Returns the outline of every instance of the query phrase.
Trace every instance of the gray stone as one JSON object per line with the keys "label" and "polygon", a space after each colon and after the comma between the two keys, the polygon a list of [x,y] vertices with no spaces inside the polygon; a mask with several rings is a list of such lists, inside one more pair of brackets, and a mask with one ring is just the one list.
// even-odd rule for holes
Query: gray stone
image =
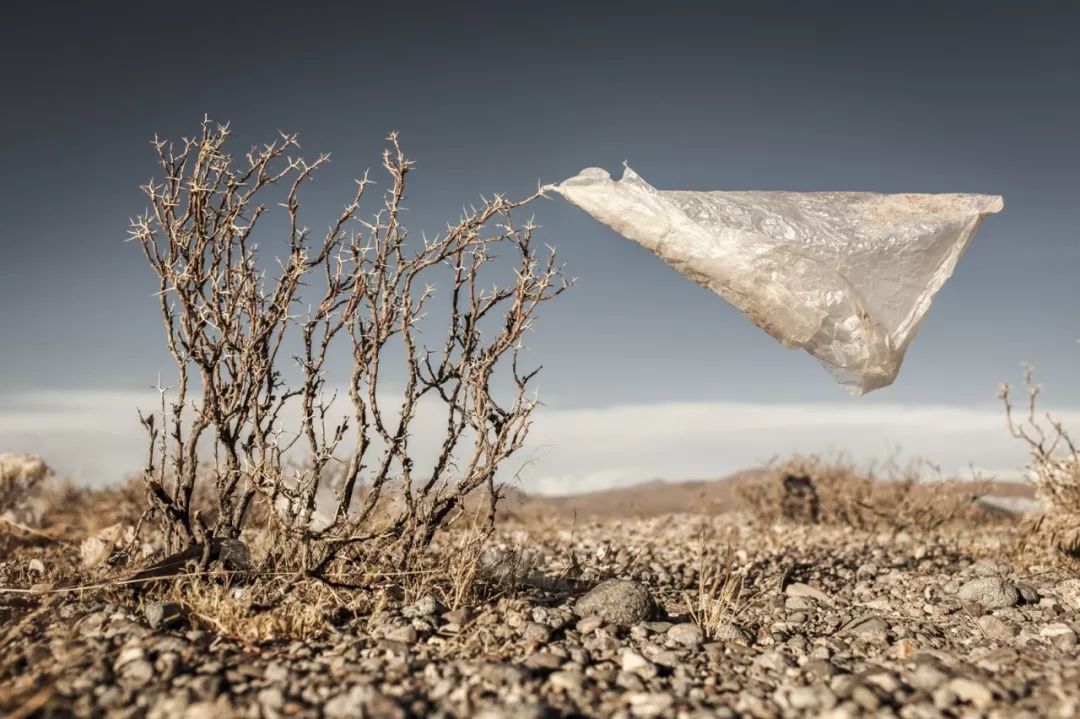
{"label": "gray stone", "polygon": [[542,643],[547,643],[551,636],[551,630],[549,626],[536,622],[527,622],[522,629],[522,638],[528,641]]}
{"label": "gray stone", "polygon": [[428,617],[437,615],[441,608],[437,600],[433,597],[429,595],[422,598],[416,602],[406,607],[402,611],[402,615],[407,618],[422,617]]}
{"label": "gray stone", "polygon": [[1080,579],[1073,578],[1062,581],[1057,587],[1058,592],[1064,604],[1071,609],[1080,609]]}
{"label": "gray stone", "polygon": [[622,579],[612,579],[600,583],[576,601],[574,611],[580,617],[597,616],[606,623],[628,626],[651,619],[655,611],[655,604],[648,590],[638,582]]}
{"label": "gray stone", "polygon": [[144,615],[150,628],[156,631],[168,630],[182,625],[185,620],[185,614],[182,606],[176,603],[168,602],[154,602],[145,606]]}
{"label": "gray stone", "polygon": [[354,685],[349,689],[331,698],[323,707],[323,715],[329,719],[350,719],[364,715],[366,702],[373,695],[374,691],[370,686],[360,685]]}
{"label": "gray stone", "polygon": [[888,636],[889,624],[879,617],[871,617],[851,627],[850,632],[855,635],[867,640],[877,642],[885,642]]}
{"label": "gray stone", "polygon": [[1015,585],[998,577],[978,577],[967,582],[959,588],[958,597],[962,602],[976,602],[986,609],[997,609],[1015,606],[1020,601],[1020,594]]}
{"label": "gray stone", "polygon": [[704,641],[704,635],[701,629],[696,625],[692,623],[684,623],[671,626],[666,632],[666,636],[672,641],[680,645],[693,648],[701,645]]}
{"label": "gray stone", "polygon": [[993,615],[985,615],[978,618],[978,623],[981,629],[988,637],[1003,641],[1008,641],[1015,637],[1020,631],[1018,626],[1008,623]]}
{"label": "gray stone", "polygon": [[972,679],[957,677],[949,681],[947,688],[962,701],[972,704],[977,708],[984,708],[993,702],[993,696],[991,690],[984,685]]}

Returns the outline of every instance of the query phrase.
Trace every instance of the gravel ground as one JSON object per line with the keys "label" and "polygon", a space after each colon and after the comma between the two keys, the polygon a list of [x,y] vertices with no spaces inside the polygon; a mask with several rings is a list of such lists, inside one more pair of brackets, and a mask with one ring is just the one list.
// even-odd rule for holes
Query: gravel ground
{"label": "gravel ground", "polygon": [[[281,717],[523,717],[572,716],[637,717],[969,717],[1068,717],[1080,714],[1080,662],[1076,658],[1080,622],[1080,574],[1062,565],[1038,566],[1012,550],[1015,529],[998,524],[943,531],[925,537],[824,526],[756,524],[740,513],[710,517],[680,515],[579,524],[555,521],[504,526],[484,558],[489,571],[523,556],[528,570],[524,587],[476,606],[449,611],[430,596],[341,623],[325,638],[310,641],[278,640],[253,645],[225,637],[176,606],[101,600],[100,594],[0,595],[7,612],[1,649],[6,655],[1,680],[16,716]],[[717,600],[703,631],[687,611],[698,595],[703,546],[706,567],[723,558],[742,590]]]}

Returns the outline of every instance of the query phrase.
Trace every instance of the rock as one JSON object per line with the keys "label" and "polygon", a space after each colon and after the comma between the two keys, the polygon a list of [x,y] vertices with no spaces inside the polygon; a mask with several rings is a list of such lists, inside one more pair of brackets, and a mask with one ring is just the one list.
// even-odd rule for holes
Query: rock
{"label": "rock", "polygon": [[[794,582],[785,587],[784,592],[786,596],[794,598],[807,598],[830,606],[834,604],[832,598],[822,591],[804,583],[798,582]],[[797,607],[801,610],[809,607]]]}
{"label": "rock", "polygon": [[522,629],[522,638],[528,641],[542,643],[548,642],[551,636],[551,629],[547,625],[536,622],[527,622]]}
{"label": "rock", "polygon": [[732,623],[723,623],[716,627],[713,634],[714,639],[721,642],[735,642],[745,644],[750,644],[750,637],[738,626]]}
{"label": "rock", "polygon": [[607,623],[628,626],[651,619],[655,611],[655,605],[649,591],[640,584],[631,580],[619,579],[612,579],[600,583],[576,601],[574,605],[574,612],[581,617],[595,616]]}
{"label": "rock", "polygon": [[967,582],[959,588],[958,597],[962,602],[976,602],[988,610],[1010,607],[1016,605],[1020,599],[1020,594],[1015,585],[998,577],[978,577]]}
{"label": "rock", "polygon": [[984,685],[974,680],[962,677],[957,677],[950,680],[947,685],[948,689],[962,701],[969,703],[980,709],[992,704],[993,698],[992,692]]}
{"label": "rock", "polygon": [[704,635],[702,631],[696,624],[690,623],[684,623],[671,626],[667,631],[666,636],[675,643],[684,646],[693,648],[701,645],[704,641]]}
{"label": "rock", "polygon": [[1057,589],[1063,603],[1071,609],[1075,610],[1080,609],[1080,579],[1075,578],[1065,580],[1058,584]]}
{"label": "rock", "polygon": [[374,694],[374,690],[369,686],[361,685],[354,685],[349,689],[331,698],[323,707],[323,715],[329,719],[351,719],[355,717],[364,716],[366,702]]}
{"label": "rock", "polygon": [[1015,585],[1020,594],[1022,601],[1026,604],[1034,605],[1039,603],[1041,596],[1037,589],[1028,583],[1018,582]]}
{"label": "rock", "polygon": [[175,628],[183,624],[186,618],[183,608],[180,604],[169,602],[156,602],[145,605],[144,615],[150,628],[156,631],[162,631]]}
{"label": "rock", "polygon": [[410,625],[393,628],[386,632],[385,638],[392,641],[400,642],[404,644],[409,645],[416,643],[418,637],[418,633],[416,629]]}
{"label": "rock", "polygon": [[278,687],[271,686],[259,691],[257,697],[257,701],[264,717],[276,717],[281,716],[281,711],[285,703],[285,698],[282,690]]}
{"label": "rock", "polygon": [[991,615],[985,615],[978,618],[978,623],[981,629],[988,637],[1004,641],[1010,640],[1020,633],[1019,627],[1004,621],[998,617]]}
{"label": "rock", "polygon": [[219,541],[218,557],[226,570],[237,572],[247,572],[253,569],[250,551],[245,543],[236,539],[225,538]]}
{"label": "rock", "polygon": [[437,600],[433,596],[427,595],[416,602],[406,607],[402,611],[402,616],[409,618],[427,617],[434,616],[440,612],[441,608]]}
{"label": "rock", "polygon": [[535,669],[551,671],[561,668],[565,661],[563,658],[548,652],[536,652],[529,656],[523,661],[523,665],[531,669]]}
{"label": "rock", "polygon": [[879,617],[872,617],[859,622],[851,627],[849,632],[866,640],[883,643],[887,640],[889,629],[889,624]]}
{"label": "rock", "polygon": [[590,634],[603,626],[604,620],[597,616],[589,616],[579,620],[575,627],[576,631],[583,635]]}
{"label": "rock", "polygon": [[630,713],[636,717],[655,717],[665,714],[674,704],[674,697],[666,693],[652,693],[636,692],[627,695],[627,700],[630,706]]}
{"label": "rock", "polygon": [[645,677],[655,676],[657,672],[654,665],[640,654],[632,650],[627,649],[622,652],[620,663],[622,671]]}
{"label": "rock", "polygon": [[572,671],[554,671],[548,678],[548,683],[554,688],[570,693],[580,693],[583,688],[585,678],[580,672]]}

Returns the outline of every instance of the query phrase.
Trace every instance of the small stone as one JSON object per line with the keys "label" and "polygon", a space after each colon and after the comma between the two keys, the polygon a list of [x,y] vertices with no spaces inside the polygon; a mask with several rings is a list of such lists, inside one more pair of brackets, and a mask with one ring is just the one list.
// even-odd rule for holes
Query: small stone
{"label": "small stone", "polygon": [[819,690],[812,687],[798,687],[791,690],[788,694],[788,702],[793,709],[802,711],[817,708],[823,703],[820,694],[825,691],[830,691],[826,689]]}
{"label": "small stone", "polygon": [[991,615],[985,615],[978,618],[978,623],[981,629],[988,637],[1003,641],[1008,641],[1015,637],[1020,631],[1019,627],[1004,621],[998,617]]}
{"label": "small stone", "polygon": [[717,626],[713,633],[713,638],[718,641],[723,642],[735,642],[745,644],[749,644],[750,640],[749,636],[739,627],[732,623],[724,623]]}
{"label": "small stone", "polygon": [[677,644],[691,648],[700,646],[704,641],[704,635],[701,629],[696,625],[692,623],[673,624],[667,631],[666,635],[669,639]]}
{"label": "small stone", "polygon": [[536,652],[525,659],[523,663],[526,667],[533,669],[550,670],[560,669],[565,661],[565,659],[549,652]]}
{"label": "small stone", "polygon": [[1080,579],[1066,579],[1057,585],[1057,590],[1064,604],[1068,607],[1075,610],[1080,608]]}
{"label": "small stone", "polygon": [[133,687],[142,687],[150,683],[154,677],[154,667],[147,659],[138,659],[127,663],[120,667],[119,672],[120,681],[124,686]]}
{"label": "small stone", "polygon": [[258,692],[257,701],[265,717],[276,717],[281,715],[281,710],[285,703],[285,698],[283,693],[279,687],[269,687]]}
{"label": "small stone", "polygon": [[323,714],[330,719],[348,719],[364,715],[366,702],[375,691],[369,686],[361,685],[354,685],[349,689],[331,698],[323,707]]}
{"label": "small stone", "polygon": [[427,595],[410,605],[402,609],[402,616],[409,618],[431,617],[437,615],[441,608],[438,602],[433,596]]}
{"label": "small stone", "polygon": [[553,688],[570,693],[581,693],[584,683],[584,677],[581,673],[572,671],[554,671],[548,678],[548,682]]}
{"label": "small stone", "polygon": [[551,629],[546,625],[536,622],[527,622],[522,629],[522,638],[528,641],[542,643],[548,642],[551,636]]}
{"label": "small stone", "polygon": [[146,605],[144,615],[150,628],[156,631],[162,631],[175,628],[183,624],[185,617],[183,607],[179,604],[171,602],[156,602]]}
{"label": "small stone", "polygon": [[851,626],[850,632],[855,635],[870,641],[879,642],[883,643],[887,640],[889,628],[889,624],[879,617],[873,617],[860,622],[852,627]]}
{"label": "small stone", "polygon": [[1044,626],[1039,630],[1040,636],[1051,638],[1070,634],[1075,635],[1074,630],[1068,625],[1064,623],[1052,623]]}
{"label": "small stone", "polygon": [[589,616],[579,620],[575,627],[578,632],[583,635],[591,634],[598,629],[604,624],[604,620],[597,616]]}
{"label": "small stone", "polygon": [[949,679],[949,675],[938,667],[931,664],[921,664],[915,668],[907,678],[907,682],[914,688],[929,692],[935,689]]}
{"label": "small stone", "polygon": [[595,616],[607,623],[625,626],[631,626],[651,619],[655,611],[655,605],[649,592],[645,587],[634,581],[622,579],[612,579],[600,583],[576,601],[574,605],[574,612],[581,617]]}
{"label": "small stone", "polygon": [[982,684],[974,680],[962,677],[957,677],[949,681],[948,685],[948,689],[956,695],[960,700],[971,704],[978,708],[984,708],[993,702],[993,697],[992,692]]}
{"label": "small stone", "polygon": [[416,643],[418,637],[418,633],[416,629],[410,625],[400,627],[396,627],[386,632],[385,637],[389,640],[403,643],[409,645]]}
{"label": "small stone", "polygon": [[641,655],[633,650],[624,650],[621,655],[620,666],[623,671],[648,678],[656,675],[657,671],[655,666]]}
{"label": "small stone", "polygon": [[820,590],[802,582],[794,582],[785,587],[784,592],[787,597],[794,597],[807,598],[824,604],[831,605],[834,603],[831,597]]}
{"label": "small stone", "polygon": [[897,659],[901,661],[905,661],[914,655],[918,651],[919,647],[918,643],[909,638],[902,638],[893,643],[893,651]]}
{"label": "small stone", "polygon": [[815,659],[806,663],[802,668],[808,673],[813,674],[823,679],[828,679],[837,674],[839,670],[833,663],[826,659]]}
{"label": "small stone", "polygon": [[1015,585],[1020,594],[1022,601],[1026,604],[1034,605],[1039,603],[1041,596],[1037,589],[1028,583],[1018,582]]}
{"label": "small stone", "polygon": [[1020,594],[1015,585],[998,577],[978,577],[967,582],[959,588],[958,597],[961,602],[976,602],[986,609],[991,610],[1015,606],[1020,601]]}
{"label": "small stone", "polygon": [[252,571],[253,565],[249,548],[242,541],[235,539],[221,539],[219,549],[219,557],[222,564],[228,571],[243,572]]}
{"label": "small stone", "polygon": [[628,695],[627,699],[630,706],[630,713],[636,717],[655,717],[665,714],[674,704],[674,697],[665,693],[652,693],[636,692]]}
{"label": "small stone", "polygon": [[862,708],[868,711],[876,711],[881,705],[881,698],[871,689],[864,685],[860,684],[855,686],[851,694],[851,699]]}

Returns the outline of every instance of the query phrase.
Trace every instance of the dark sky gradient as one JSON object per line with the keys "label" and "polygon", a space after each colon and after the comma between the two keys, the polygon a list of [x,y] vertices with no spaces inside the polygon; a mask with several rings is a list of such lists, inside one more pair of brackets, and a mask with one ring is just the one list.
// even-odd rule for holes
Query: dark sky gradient
{"label": "dark sky gradient", "polygon": [[[659,188],[980,192],[1004,194],[1006,210],[988,220],[930,311],[897,383],[862,402],[965,403],[992,401],[998,381],[1016,378],[1021,360],[1034,361],[1056,402],[1080,405],[1080,246],[1076,231],[1080,188],[1080,4],[1051,2],[862,3],[615,3],[449,4],[259,4],[178,3],[57,5],[43,2],[8,5],[0,35],[4,95],[0,180],[4,217],[0,239],[0,396],[19,389],[142,389],[166,369],[149,274],[137,247],[124,243],[127,218],[145,207],[136,187],[154,172],[149,138],[194,133],[203,114],[233,123],[238,149],[282,129],[299,131],[305,152],[333,151],[334,162],[307,192],[308,223],[322,225],[351,188],[347,181],[378,161],[385,132],[396,128],[418,166],[409,204],[411,229],[435,231],[483,191],[519,195],[595,164],[615,171],[623,160]],[[558,198],[535,206],[545,240],[558,245],[579,286],[542,316],[533,345],[545,368],[541,390],[562,407],[673,400],[780,402],[844,401],[844,392],[804,353],[788,353],[732,309]]]}

